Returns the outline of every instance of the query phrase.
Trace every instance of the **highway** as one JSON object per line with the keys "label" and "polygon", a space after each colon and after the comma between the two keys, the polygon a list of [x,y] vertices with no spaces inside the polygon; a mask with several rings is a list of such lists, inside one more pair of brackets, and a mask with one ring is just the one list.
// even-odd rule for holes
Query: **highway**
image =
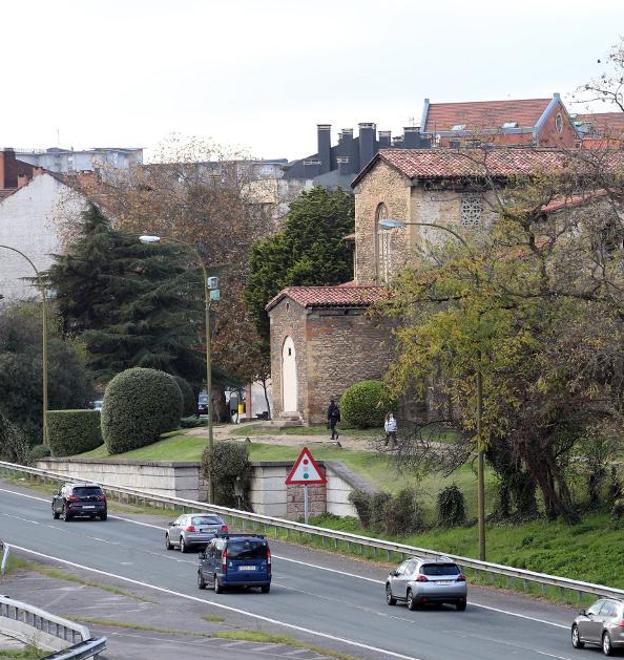
{"label": "highway", "polygon": [[150,523],[145,516],[109,515],[108,521],[56,521],[52,519],[49,500],[31,491],[25,496],[23,489],[0,481],[0,537],[17,548],[27,558],[56,562],[88,571],[93,580],[98,574],[123,580],[128,585],[139,584],[180,598],[180,609],[189,599],[250,617],[250,624],[261,621],[282,626],[284,633],[297,636],[297,632],[315,636],[319,645],[339,644],[341,649],[358,658],[408,658],[416,660],[499,660],[512,657],[520,660],[569,659],[587,657],[588,651],[574,651],[569,642],[569,628],[573,615],[571,610],[508,593],[474,588],[470,589],[467,611],[458,613],[454,608],[410,611],[404,606],[389,607],[384,601],[383,580],[388,570],[374,565],[284,543],[271,542],[273,557],[273,582],[270,594],[200,591],[196,585],[197,555],[164,550],[163,519],[154,518]]}

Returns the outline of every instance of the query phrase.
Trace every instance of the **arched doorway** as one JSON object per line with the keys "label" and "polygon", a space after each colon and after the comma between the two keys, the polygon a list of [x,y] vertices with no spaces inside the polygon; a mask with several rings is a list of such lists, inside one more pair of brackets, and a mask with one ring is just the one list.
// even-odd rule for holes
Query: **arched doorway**
{"label": "arched doorway", "polygon": [[297,412],[298,408],[297,402],[298,398],[297,378],[295,348],[292,338],[289,335],[284,342],[282,352],[282,382],[283,412]]}

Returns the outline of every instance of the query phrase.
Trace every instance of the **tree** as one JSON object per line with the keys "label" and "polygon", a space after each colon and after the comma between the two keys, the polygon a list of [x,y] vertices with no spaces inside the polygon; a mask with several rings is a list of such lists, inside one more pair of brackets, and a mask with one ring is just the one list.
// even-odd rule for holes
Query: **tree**
{"label": "tree", "polygon": [[269,323],[265,308],[266,304],[284,287],[292,285],[318,285],[343,283],[353,278],[353,260],[351,250],[343,238],[354,231],[354,207],[352,195],[339,189],[331,190],[316,187],[309,191],[302,192],[292,203],[283,229],[274,235],[256,242],[251,252],[245,297],[246,304],[268,349]]}

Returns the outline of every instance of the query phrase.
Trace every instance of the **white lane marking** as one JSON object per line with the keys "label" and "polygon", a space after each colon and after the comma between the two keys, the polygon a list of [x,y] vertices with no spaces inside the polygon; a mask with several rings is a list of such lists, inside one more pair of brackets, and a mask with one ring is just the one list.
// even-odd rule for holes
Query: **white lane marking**
{"label": "white lane marking", "polygon": [[84,570],[139,586],[207,605],[212,606],[272,624],[282,626],[294,630],[371,651],[403,660],[421,660],[413,656],[408,656],[370,645],[325,633],[257,614],[205,599],[193,596],[112,573],[93,568],[17,545],[11,544],[12,548],[32,555]]}
{"label": "white lane marking", "polygon": [[[535,617],[481,604],[470,599],[471,606],[502,614],[535,622],[563,629],[568,629],[569,625],[561,624]],[[344,576],[371,582],[378,584],[384,584],[384,581],[318,565],[273,554],[274,558],[312,568],[342,575]],[[164,531],[167,529],[160,526],[130,519],[119,516],[109,516],[109,518],[113,518],[130,523]],[[30,495],[24,495],[28,498],[46,502],[46,499]],[[17,495],[22,495],[22,493],[12,491],[0,488],[0,492],[5,492]],[[186,560],[177,560],[181,562]]]}

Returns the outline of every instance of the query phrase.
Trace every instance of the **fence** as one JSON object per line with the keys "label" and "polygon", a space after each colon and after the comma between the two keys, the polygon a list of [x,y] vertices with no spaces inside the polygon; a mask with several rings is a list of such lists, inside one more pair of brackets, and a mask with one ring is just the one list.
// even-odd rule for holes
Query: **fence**
{"label": "fence", "polygon": [[[575,592],[579,600],[585,595],[619,598],[624,598],[624,590],[547,574],[440,552],[399,543],[306,524],[181,498],[170,497],[130,488],[102,484],[107,491],[121,501],[147,505],[153,505],[185,511],[195,510],[218,513],[229,521],[235,521],[242,530],[249,529],[289,540],[315,540],[325,547],[352,552],[359,549],[362,554],[371,555],[375,558],[385,555],[388,560],[419,556],[443,557],[459,563],[463,569],[470,569],[477,578],[488,578],[497,583],[504,579],[511,587],[511,581],[519,581],[524,590],[529,590],[528,584],[539,585],[543,592],[547,587],[559,589],[562,596],[567,592]],[[59,481],[81,480],[80,476],[57,473],[47,470],[17,465],[0,461],[0,469],[29,475],[46,480]]]}

